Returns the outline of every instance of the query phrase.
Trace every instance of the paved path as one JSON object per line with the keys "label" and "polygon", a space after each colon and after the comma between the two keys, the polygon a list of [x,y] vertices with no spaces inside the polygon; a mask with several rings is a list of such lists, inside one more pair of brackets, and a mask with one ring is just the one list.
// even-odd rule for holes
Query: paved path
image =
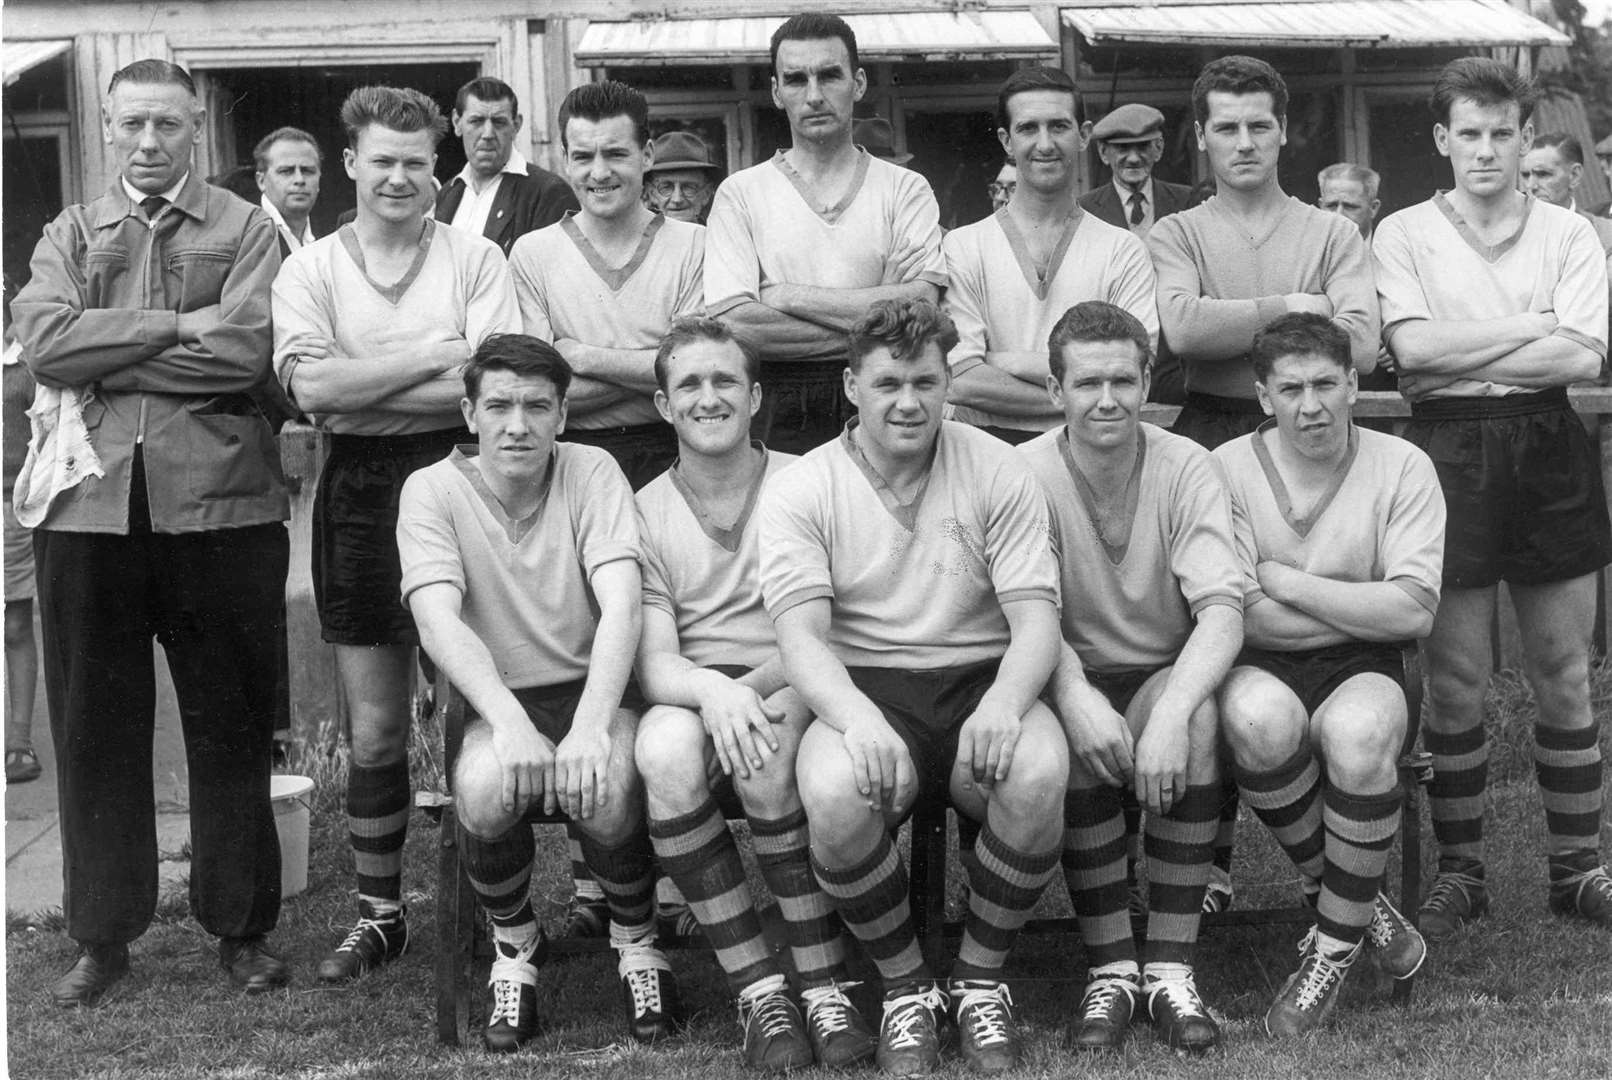
{"label": "paved path", "polygon": [[[39,780],[5,788],[5,906],[7,913],[31,914],[61,907],[61,847],[54,762],[42,679],[34,709],[33,742],[45,771]],[[158,813],[157,822],[162,888],[189,877],[189,862],[178,858],[189,836],[187,770],[175,699],[160,647],[154,646],[158,677],[153,770]]]}

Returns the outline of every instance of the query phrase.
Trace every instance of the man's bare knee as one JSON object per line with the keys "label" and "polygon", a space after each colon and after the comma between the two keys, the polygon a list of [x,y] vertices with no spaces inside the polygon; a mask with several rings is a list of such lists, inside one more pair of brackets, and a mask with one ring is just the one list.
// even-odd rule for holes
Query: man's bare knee
{"label": "man's bare knee", "polygon": [[471,835],[484,840],[494,839],[506,833],[521,816],[519,812],[504,808],[501,772],[491,747],[490,738],[484,727],[474,726],[468,732],[455,766],[453,781],[454,807],[461,826]]}
{"label": "man's bare knee", "polygon": [[1303,743],[1306,718],[1302,707],[1290,689],[1269,674],[1252,668],[1234,668],[1220,690],[1219,707],[1221,733],[1232,758],[1240,767],[1258,771],[1274,768],[1291,758]]}
{"label": "man's bare knee", "polygon": [[707,736],[698,715],[687,709],[657,705],[645,713],[639,722],[633,759],[645,785],[652,796],[687,794],[704,790],[707,785],[705,749]]}

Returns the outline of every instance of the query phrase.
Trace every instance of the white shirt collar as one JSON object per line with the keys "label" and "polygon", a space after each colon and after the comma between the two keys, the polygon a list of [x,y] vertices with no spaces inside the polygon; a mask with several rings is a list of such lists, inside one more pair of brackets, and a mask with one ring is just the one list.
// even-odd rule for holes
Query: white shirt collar
{"label": "white shirt collar", "polygon": [[[188,169],[170,188],[158,194],[172,204],[176,199],[178,194],[188,179]],[[125,177],[120,176],[120,181],[125,192],[132,202],[138,205],[149,196],[133,187]]]}
{"label": "white shirt collar", "polygon": [[22,347],[19,339],[14,338],[4,344],[3,361],[4,366],[11,366],[22,361]]}
{"label": "white shirt collar", "polygon": [[[1120,197],[1122,205],[1129,211],[1129,200],[1133,189],[1126,185],[1116,177],[1112,181],[1112,185]],[[1145,209],[1150,211],[1154,208],[1153,187],[1153,182],[1150,175],[1140,190],[1144,200]]]}
{"label": "white shirt collar", "polygon": [[312,242],[315,238],[311,230],[311,221],[305,221],[302,232],[300,236],[293,232],[280,211],[265,194],[260,196],[260,206],[275,224],[277,229],[295,241],[293,249]]}
{"label": "white shirt collar", "polygon": [[[522,176],[526,175],[528,171],[528,163],[524,157],[518,149],[512,149],[509,159],[500,171],[500,175],[507,174]],[[471,165],[467,163],[456,177],[464,182],[466,188],[474,192],[473,180],[475,173]]]}

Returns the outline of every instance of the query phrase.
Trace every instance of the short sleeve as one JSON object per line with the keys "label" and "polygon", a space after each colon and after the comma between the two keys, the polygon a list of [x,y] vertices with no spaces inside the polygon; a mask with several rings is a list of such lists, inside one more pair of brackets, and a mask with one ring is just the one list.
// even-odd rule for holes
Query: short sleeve
{"label": "short sleeve", "polygon": [[959,341],[947,357],[953,378],[985,363],[991,345],[985,315],[986,301],[982,260],[977,234],[978,228],[992,227],[984,223],[978,226],[952,230],[942,241],[949,281],[943,304],[957,329]]}
{"label": "short sleeve", "polygon": [[579,460],[574,468],[568,469],[568,496],[574,509],[578,553],[584,573],[590,579],[596,570],[607,563],[624,559],[640,560],[641,552],[636,512],[630,487],[619,467],[608,453],[593,447],[575,447],[588,453],[577,455]]}
{"label": "short sleeve", "polygon": [[494,243],[481,237],[469,237],[477,242],[471,260],[473,274],[468,282],[465,309],[465,339],[474,351],[486,337],[494,334],[522,332],[523,322],[512,280],[511,271],[502,253]]}
{"label": "short sleeve", "polygon": [[553,336],[548,297],[542,269],[540,231],[526,234],[517,239],[510,253],[508,263],[523,333],[545,342],[553,342]]}
{"label": "short sleeve", "polygon": [[946,260],[942,250],[942,232],[940,228],[938,203],[928,182],[921,174],[904,169],[891,231],[898,243],[922,243],[925,253],[912,280],[921,280],[945,289],[948,281]]}
{"label": "short sleeve", "polygon": [[988,491],[990,502],[985,519],[986,560],[995,594],[1001,604],[1026,599],[1044,599],[1058,606],[1061,586],[1053,539],[1050,510],[1044,488],[1028,469],[1009,467],[1020,463],[1015,455],[1011,461],[996,465]]}
{"label": "short sleeve", "polygon": [[1414,247],[1402,213],[1390,216],[1375,230],[1372,247],[1372,255],[1375,271],[1375,285],[1379,299],[1383,336],[1400,324],[1409,321],[1430,320],[1432,316],[1431,305],[1422,285],[1422,277],[1416,264]]}
{"label": "short sleeve", "polygon": [[317,273],[315,265],[321,252],[304,248],[295,253],[283,264],[272,285],[271,296],[274,347],[273,356],[274,369],[281,386],[289,392],[297,356],[313,347],[323,356],[334,340],[334,315],[328,283]]}
{"label": "short sleeve", "polygon": [[761,270],[750,216],[737,177],[730,177],[718,188],[707,222],[703,271],[704,306],[709,315],[718,316],[742,303],[759,300]]}
{"label": "short sleeve", "polygon": [[1217,450],[1211,456],[1227,492],[1234,553],[1241,576],[1242,603],[1245,611],[1266,597],[1257,577],[1258,551],[1251,518],[1246,505],[1246,495],[1232,473],[1236,465],[1230,453]]}
{"label": "short sleeve", "polygon": [[773,620],[794,607],[814,599],[832,598],[834,592],[830,570],[830,552],[826,517],[828,476],[808,463],[801,463],[791,466],[765,485],[758,505],[761,582],[764,605]]}
{"label": "short sleeve", "polygon": [[1109,284],[1107,301],[1127,311],[1138,319],[1147,331],[1152,349],[1157,354],[1160,337],[1160,326],[1157,299],[1157,280],[1153,264],[1143,243],[1127,230],[1122,236],[1107,275]]}
{"label": "short sleeve", "polygon": [[637,507],[637,520],[641,548],[642,602],[665,612],[675,619],[677,612],[673,599],[673,591],[668,572],[660,550],[660,532],[651,523],[640,503]]}
{"label": "short sleeve", "polygon": [[1391,502],[1380,553],[1385,580],[1400,587],[1430,611],[1436,612],[1441,589],[1446,520],[1446,505],[1435,467],[1424,452],[1407,444],[1408,452]]}
{"label": "short sleeve", "polygon": [[1559,271],[1552,296],[1552,308],[1558,324],[1553,333],[1570,339],[1591,350],[1604,359],[1608,350],[1608,304],[1607,257],[1589,221],[1575,214],[1571,226],[1563,240]]}
{"label": "short sleeve", "polygon": [[401,567],[401,596],[405,606],[413,591],[431,584],[448,584],[462,595],[466,592],[465,574],[461,550],[448,500],[438,486],[441,481],[430,468],[414,472],[407,478],[400,493],[396,535]]}
{"label": "short sleeve", "polygon": [[1207,452],[1199,451],[1185,458],[1174,479],[1169,561],[1183,596],[1194,616],[1213,604],[1227,604],[1242,608],[1244,581],[1235,548],[1230,503],[1224,485]]}

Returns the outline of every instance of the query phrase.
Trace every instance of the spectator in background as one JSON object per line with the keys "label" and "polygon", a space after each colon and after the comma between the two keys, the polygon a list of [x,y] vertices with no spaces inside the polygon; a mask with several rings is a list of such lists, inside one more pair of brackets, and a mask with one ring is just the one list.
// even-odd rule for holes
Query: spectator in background
{"label": "spectator in background", "polygon": [[1320,209],[1341,215],[1356,225],[1369,248],[1374,221],[1381,207],[1379,195],[1380,177],[1374,170],[1347,162],[1340,162],[1328,166],[1318,174],[1319,195],[1317,205]]}
{"label": "spectator in background", "polygon": [[[1595,144],[1594,152],[1600,167],[1609,183],[1612,184],[1612,135],[1608,135]],[[1603,217],[1612,216],[1612,199],[1593,210],[1592,213]]]}
{"label": "spectator in background", "polygon": [[276,225],[282,259],[316,239],[309,218],[319,196],[323,154],[313,137],[305,131],[292,127],[282,127],[265,136],[254,149],[255,175],[261,207]]}
{"label": "spectator in background", "polygon": [[1116,108],[1091,128],[1090,139],[1096,142],[1101,160],[1111,169],[1111,182],[1081,196],[1080,205],[1103,221],[1130,230],[1144,240],[1158,219],[1197,204],[1190,187],[1155,179],[1152,174],[1164,151],[1164,114],[1150,106],[1134,103]]}
{"label": "spectator in background", "polygon": [[37,779],[43,771],[32,745],[31,726],[37,689],[38,655],[33,630],[35,578],[32,532],[18,522],[12,505],[13,488],[27,453],[30,431],[27,411],[34,397],[34,382],[22,360],[22,350],[12,328],[11,303],[16,290],[8,277],[4,284],[3,418],[0,427],[3,434],[4,598],[5,671],[6,681],[5,774],[7,784],[19,784]]}
{"label": "spectator in background", "polygon": [[651,142],[653,160],[646,172],[643,198],[650,209],[674,220],[703,225],[710,208],[722,170],[714,160],[711,150],[696,133],[670,130]]}
{"label": "spectator in background", "polygon": [[894,134],[892,125],[887,119],[880,117],[855,120],[853,125],[852,142],[875,156],[896,166],[905,166],[914,156],[907,152],[897,152],[894,148]]}
{"label": "spectator in background", "polygon": [[120,175],[94,203],[67,207],[46,229],[13,310],[25,359],[38,382],[73,396],[95,388],[84,414],[85,440],[104,471],[49,502],[35,533],[45,679],[57,756],[66,930],[81,952],[52,990],[58,1007],[92,1006],[129,970],[129,944],[148,928],[159,896],[152,764],[155,686],[153,636],[160,640],[177,693],[189,767],[192,862],[189,908],[204,929],[219,938],[218,960],[234,983],[252,993],[286,985],[288,967],[264,947],[280,911],[279,848],[270,800],[270,762],[288,550],[287,500],[272,431],[248,396],[271,363],[270,287],[280,264],[274,225],[259,209],[205,183],[192,169],[192,148],[203,140],[206,117],[189,73],[167,61],[145,58],[114,73],[103,106],[106,140]]}
{"label": "spectator in background", "polygon": [[1576,192],[1583,178],[1584,158],[1582,147],[1576,138],[1561,132],[1550,132],[1536,136],[1530,150],[1524,155],[1521,168],[1523,187],[1528,194],[1549,203],[1575,211],[1588,220],[1609,260],[1609,270],[1612,270],[1612,220],[1594,215],[1576,203]]}
{"label": "spectator in background", "polygon": [[1010,158],[1001,168],[994,179],[987,187],[993,213],[1007,205],[1014,193],[1017,183],[1017,167]]}
{"label": "spectator in background", "polygon": [[527,162],[514,145],[523,123],[516,94],[508,84],[493,78],[476,78],[459,89],[452,117],[453,133],[462,140],[467,161],[462,170],[436,193],[435,220],[491,238],[507,257],[517,237],[559,221],[566,211],[580,208],[569,186],[557,175]]}

